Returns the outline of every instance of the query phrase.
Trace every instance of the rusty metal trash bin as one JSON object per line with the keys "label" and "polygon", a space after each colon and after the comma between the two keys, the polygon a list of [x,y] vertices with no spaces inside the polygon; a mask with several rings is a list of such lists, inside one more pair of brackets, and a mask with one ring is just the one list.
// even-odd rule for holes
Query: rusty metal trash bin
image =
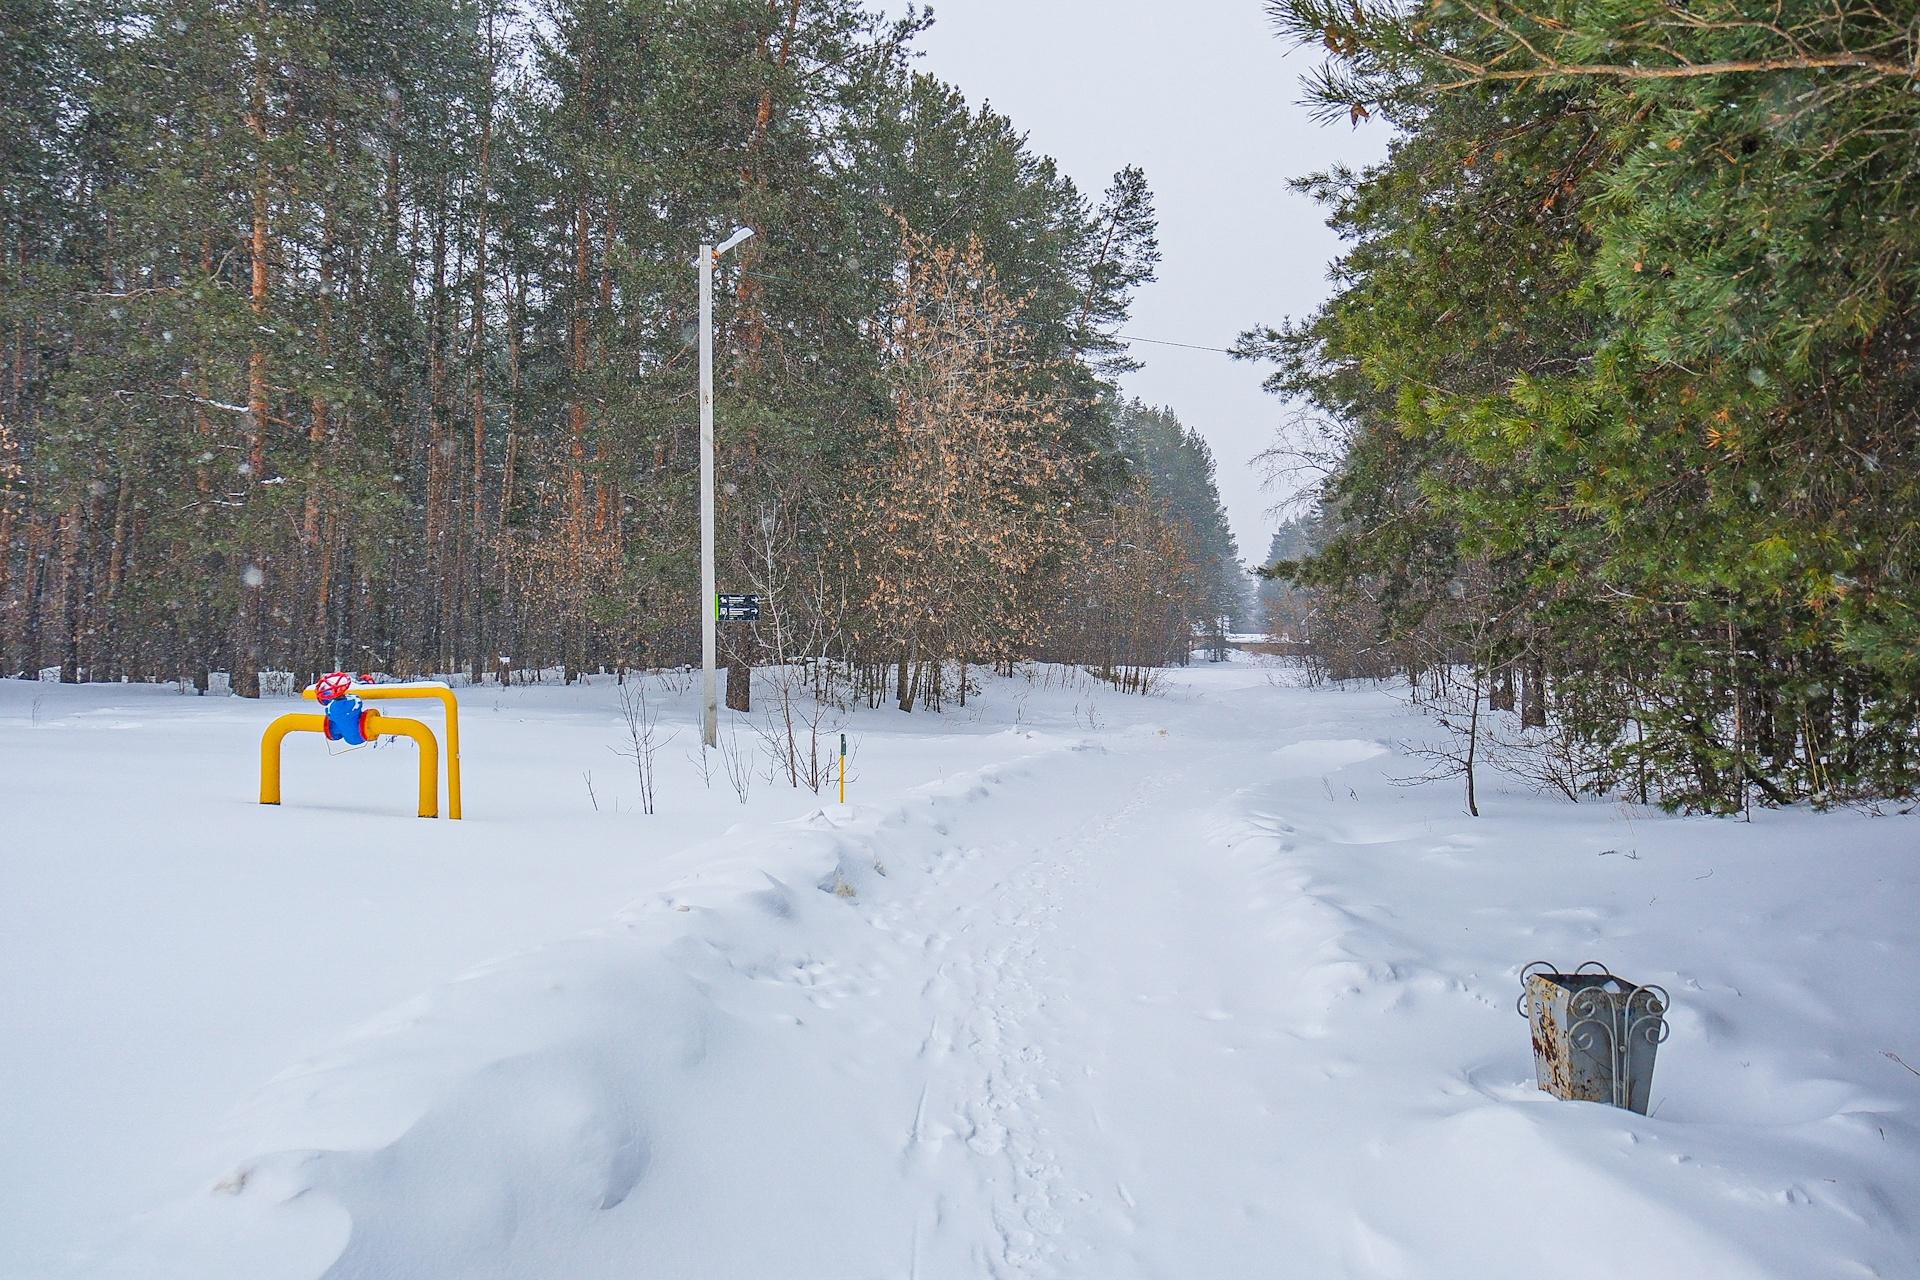
{"label": "rusty metal trash bin", "polygon": [[1670,1033],[1665,1015],[1671,1005],[1666,991],[1659,986],[1634,984],[1612,974],[1600,962],[1588,961],[1572,972],[1561,972],[1547,962],[1537,961],[1523,967],[1517,1011],[1529,1020],[1538,1087],[1560,1099],[1602,1102],[1646,1115],[1657,1047]]}

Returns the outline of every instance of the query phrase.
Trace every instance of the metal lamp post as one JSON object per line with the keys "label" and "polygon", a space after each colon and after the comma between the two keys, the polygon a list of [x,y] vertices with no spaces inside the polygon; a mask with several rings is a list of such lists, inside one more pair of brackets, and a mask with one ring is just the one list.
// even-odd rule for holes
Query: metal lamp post
{"label": "metal lamp post", "polygon": [[722,254],[753,236],[752,228],[738,228],[720,245],[701,244],[698,259],[699,295],[699,391],[701,454],[700,520],[701,524],[701,599],[703,670],[703,745],[708,748],[717,747],[717,720],[716,631],[717,593],[715,563],[715,479],[712,360],[713,338],[712,297],[713,268]]}

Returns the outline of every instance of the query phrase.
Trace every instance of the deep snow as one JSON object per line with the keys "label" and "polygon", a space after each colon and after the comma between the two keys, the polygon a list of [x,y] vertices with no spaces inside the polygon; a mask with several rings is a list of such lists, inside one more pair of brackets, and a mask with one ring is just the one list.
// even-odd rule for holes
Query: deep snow
{"label": "deep snow", "polygon": [[[137,1277],[974,1277],[981,1276],[1792,1277],[1920,1275],[1920,1080],[1887,1054],[1920,1066],[1919,826],[1912,817],[1760,812],[1750,824],[1554,800],[1482,780],[1483,819],[1465,817],[1455,784],[1395,785],[1421,769],[1398,745],[1433,730],[1382,690],[1289,688],[1280,669],[1240,662],[1171,673],[1161,696],[1129,699],[1050,672],[1001,681],[945,716],[859,711],[851,805],[758,779],[748,805],[691,766],[692,702],[652,683],[680,737],[662,751],[660,813],[642,816],[610,686],[465,691],[466,821],[412,819],[410,747],[327,758],[289,747],[286,806],[253,805],[257,734],[277,706],[138,688],[0,683],[0,767],[8,818],[0,878],[0,1273]],[[1523,963],[1594,959],[1671,990],[1676,1003],[1647,1118],[1538,1094],[1515,996]]]}

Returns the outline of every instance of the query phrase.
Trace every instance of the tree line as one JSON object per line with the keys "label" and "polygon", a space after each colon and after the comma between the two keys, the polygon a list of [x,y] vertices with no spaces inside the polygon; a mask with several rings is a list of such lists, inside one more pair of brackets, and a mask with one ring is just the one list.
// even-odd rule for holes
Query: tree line
{"label": "tree line", "polygon": [[1111,379],[1131,367],[1114,333],[1158,261],[1152,195],[1139,169],[1123,169],[1099,198],[1081,192],[1005,118],[909,65],[926,14],[889,18],[844,0],[16,0],[0,18],[0,537],[0,673],[58,666],[62,679],[194,679],[225,669],[248,695],[264,669],[443,672],[686,662],[698,654],[694,247],[744,225],[757,234],[722,263],[716,288],[720,586],[767,596],[764,622],[726,635],[731,664],[827,657],[909,708],[942,688],[943,670],[1038,655],[1088,662],[1105,672],[1185,657],[1196,623],[1238,597],[1208,456],[1165,457],[1165,431],[1137,433]]}
{"label": "tree line", "polygon": [[1910,7],[1786,0],[1767,6],[1658,0],[1441,0],[1416,6],[1342,0],[1275,0],[1269,7],[1284,35],[1329,51],[1308,96],[1330,120],[1383,120],[1396,131],[1387,160],[1362,172],[1337,168],[1301,181],[1346,241],[1332,299],[1309,319],[1244,334],[1240,354],[1273,363],[1271,389],[1309,402],[1326,428],[1327,475],[1271,572],[1292,585],[1268,599],[1311,636],[1328,675],[1408,676],[1453,705],[1461,726],[1502,710],[1554,746],[1562,787],[1723,812],[1760,802],[1911,794],[1920,776],[1920,330],[1916,329],[1920,88]]}

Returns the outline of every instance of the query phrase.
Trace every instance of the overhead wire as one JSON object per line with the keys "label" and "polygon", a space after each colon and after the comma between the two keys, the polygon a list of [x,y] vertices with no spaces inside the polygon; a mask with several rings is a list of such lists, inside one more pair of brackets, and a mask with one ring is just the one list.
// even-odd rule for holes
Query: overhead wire
{"label": "overhead wire", "polygon": [[[1221,354],[1236,355],[1232,349],[1208,345],[1160,339],[1120,333],[1111,336],[1117,340]],[[748,268],[742,273],[758,280],[808,287],[803,282],[765,272],[757,269]]]}
{"label": "overhead wire", "polygon": [[1129,342],[1137,342],[1231,355],[1235,354],[1232,349],[1196,344],[1135,336],[1121,333],[1113,335],[1117,339]]}

